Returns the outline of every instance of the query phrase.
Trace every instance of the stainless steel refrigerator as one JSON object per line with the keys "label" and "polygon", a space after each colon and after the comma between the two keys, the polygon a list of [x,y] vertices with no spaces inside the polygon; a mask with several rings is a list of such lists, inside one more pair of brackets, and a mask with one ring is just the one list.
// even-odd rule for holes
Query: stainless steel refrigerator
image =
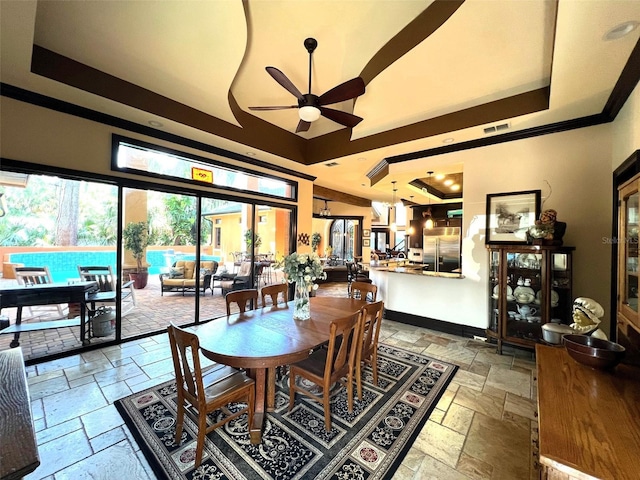
{"label": "stainless steel refrigerator", "polygon": [[423,262],[426,266],[422,270],[438,272],[452,272],[459,273],[461,258],[461,231],[460,227],[438,227],[431,229],[423,229]]}

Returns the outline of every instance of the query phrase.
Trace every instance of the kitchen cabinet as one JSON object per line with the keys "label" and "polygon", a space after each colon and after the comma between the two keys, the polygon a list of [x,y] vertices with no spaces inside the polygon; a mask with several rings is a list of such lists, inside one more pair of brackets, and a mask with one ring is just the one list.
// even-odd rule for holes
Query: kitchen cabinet
{"label": "kitchen cabinet", "polygon": [[617,341],[627,348],[627,359],[640,365],[640,318],[638,306],[639,251],[638,253],[639,225],[640,175],[620,186],[618,191],[619,209],[617,246],[618,258],[617,302],[616,326],[617,330]]}
{"label": "kitchen cabinet", "polygon": [[498,244],[486,246],[489,252],[489,327],[486,335],[497,342],[498,353],[502,353],[502,345],[505,343],[533,349],[537,343],[542,343],[542,325],[548,322],[562,323],[568,325],[572,322],[571,314],[573,301],[572,292],[572,253],[575,247],[516,244]]}

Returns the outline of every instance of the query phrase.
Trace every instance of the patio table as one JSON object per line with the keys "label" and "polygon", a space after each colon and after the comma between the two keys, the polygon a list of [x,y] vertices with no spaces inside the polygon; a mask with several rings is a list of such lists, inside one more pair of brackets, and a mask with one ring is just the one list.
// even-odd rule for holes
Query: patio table
{"label": "patio table", "polygon": [[92,281],[83,281],[70,284],[63,282],[58,282],[28,286],[13,286],[0,289],[0,310],[4,308],[17,307],[15,324],[0,331],[0,335],[14,333],[14,337],[9,346],[13,348],[19,346],[19,340],[20,332],[72,326],[78,326],[78,319],[71,319],[57,320],[27,324],[22,325],[22,310],[24,306],[46,305],[60,303],[80,303],[80,338],[84,346],[89,341],[85,339],[86,303],[87,295],[98,290],[97,283]]}
{"label": "patio table", "polygon": [[256,381],[256,396],[255,411],[250,431],[251,442],[255,444],[260,443],[265,411],[273,409],[275,392],[275,367],[297,362],[307,357],[313,349],[328,341],[331,322],[349,315],[361,309],[367,302],[350,298],[320,297],[312,297],[310,301],[311,309],[311,319],[303,321],[293,319],[293,305],[269,307],[223,317],[210,321],[197,329],[202,354],[213,361],[238,368],[245,368]]}

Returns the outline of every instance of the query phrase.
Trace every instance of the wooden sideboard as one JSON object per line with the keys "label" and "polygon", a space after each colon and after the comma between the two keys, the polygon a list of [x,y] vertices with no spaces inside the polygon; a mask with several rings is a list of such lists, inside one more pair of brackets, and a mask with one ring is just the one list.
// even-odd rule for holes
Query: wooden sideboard
{"label": "wooden sideboard", "polygon": [[640,475],[640,368],[630,365],[620,364],[610,371],[592,369],[578,363],[571,358],[563,347],[536,345],[538,382],[539,456],[543,479],[581,479],[637,480]]}

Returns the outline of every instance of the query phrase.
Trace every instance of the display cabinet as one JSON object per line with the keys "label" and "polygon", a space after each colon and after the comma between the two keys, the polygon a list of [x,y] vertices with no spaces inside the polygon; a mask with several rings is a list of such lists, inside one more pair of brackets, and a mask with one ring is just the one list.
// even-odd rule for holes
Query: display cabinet
{"label": "display cabinet", "polygon": [[542,339],[542,324],[549,322],[568,324],[572,323],[571,314],[573,300],[572,293],[572,253],[575,247],[516,244],[487,245],[489,252],[489,325],[487,336],[497,342],[498,353],[502,353],[502,344],[506,343],[534,349],[536,343],[544,343]]}
{"label": "display cabinet", "polygon": [[640,196],[639,191],[640,177],[636,177],[619,188],[619,228],[617,240],[618,266],[616,331],[617,337],[616,341],[627,348],[626,361],[640,365],[640,319],[638,303],[639,273],[639,251],[638,246],[639,236]]}

